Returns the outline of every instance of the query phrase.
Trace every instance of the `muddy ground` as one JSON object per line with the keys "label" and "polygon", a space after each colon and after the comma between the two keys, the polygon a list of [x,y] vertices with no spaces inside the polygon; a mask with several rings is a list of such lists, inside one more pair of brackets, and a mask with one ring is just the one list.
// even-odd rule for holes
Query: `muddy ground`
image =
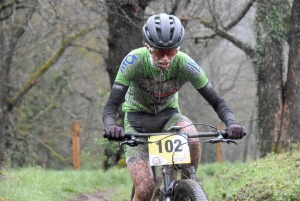
{"label": "muddy ground", "polygon": [[108,201],[111,196],[112,196],[115,191],[115,189],[111,189],[107,191],[99,191],[92,193],[82,193],[71,199],[68,201]]}

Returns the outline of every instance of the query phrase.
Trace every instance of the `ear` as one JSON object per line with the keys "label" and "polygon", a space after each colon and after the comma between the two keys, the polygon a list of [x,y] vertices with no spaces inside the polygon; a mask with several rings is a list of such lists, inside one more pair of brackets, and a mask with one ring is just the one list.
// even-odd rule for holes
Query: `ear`
{"label": "ear", "polygon": [[152,53],[150,52],[154,50],[148,45],[150,44],[144,43],[145,46],[150,53]]}

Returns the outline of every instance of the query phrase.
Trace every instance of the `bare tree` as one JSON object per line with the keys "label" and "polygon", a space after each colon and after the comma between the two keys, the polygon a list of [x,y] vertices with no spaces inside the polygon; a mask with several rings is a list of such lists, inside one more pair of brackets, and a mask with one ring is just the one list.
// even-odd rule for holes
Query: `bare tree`
{"label": "bare tree", "polygon": [[[285,26],[286,12],[285,8],[289,1],[272,1],[258,0],[256,4],[257,9],[255,23],[256,45],[254,48],[251,44],[234,36],[229,31],[241,21],[255,2],[255,0],[245,2],[244,8],[240,9],[239,14],[229,21],[224,18],[219,10],[215,0],[210,1],[208,0],[204,3],[208,8],[208,13],[210,13],[210,17],[206,19],[200,16],[192,16],[186,20],[192,19],[196,20],[209,30],[207,35],[194,37],[195,41],[214,38],[215,36],[219,36],[228,40],[243,51],[252,59],[257,77],[258,103],[258,122],[260,141],[260,146],[261,156],[265,156],[268,152],[281,150],[283,147],[281,142],[294,141],[298,140],[295,130],[299,127],[295,119],[298,119],[300,113],[295,109],[299,107],[295,92],[298,84],[296,78],[294,64],[296,56],[295,49],[299,49],[296,37],[289,37],[293,43],[289,42],[291,50],[289,59],[288,80],[285,84],[283,81],[283,61],[282,59],[283,45],[286,39],[285,36],[286,31]],[[297,1],[293,1],[294,6],[292,10],[294,19],[297,19]],[[290,27],[297,27],[296,21],[292,21]],[[293,108],[293,112],[287,108]]]}
{"label": "bare tree", "polygon": [[[88,73],[80,72],[82,77],[72,78],[72,76],[77,75],[77,71],[72,71],[72,66],[79,67],[79,61],[86,59],[85,68],[91,66],[88,60],[92,53],[103,54],[100,49],[107,44],[102,44],[104,36],[99,29],[105,21],[104,17],[89,14],[87,7],[79,1],[21,1],[1,1],[0,5],[1,35],[1,66],[0,73],[1,78],[0,87],[1,91],[0,114],[1,119],[0,126],[0,166],[5,165],[9,166],[20,158],[36,160],[34,154],[35,146],[27,146],[28,143],[41,145],[38,149],[45,155],[45,150],[41,151],[42,148],[46,149],[49,155],[62,161],[69,161],[59,151],[60,146],[52,140],[55,135],[65,138],[68,133],[62,136],[58,130],[65,130],[70,128],[70,122],[81,119],[88,125],[95,125],[95,118],[93,114],[97,109],[96,99],[87,93],[88,81],[85,86],[71,86]],[[89,76],[94,76],[96,83],[98,79],[95,75],[96,70],[91,68]],[[85,111],[81,117],[79,111]],[[83,53],[87,57],[80,57]],[[81,105],[77,102],[86,102]],[[72,96],[73,102],[68,98]]]}

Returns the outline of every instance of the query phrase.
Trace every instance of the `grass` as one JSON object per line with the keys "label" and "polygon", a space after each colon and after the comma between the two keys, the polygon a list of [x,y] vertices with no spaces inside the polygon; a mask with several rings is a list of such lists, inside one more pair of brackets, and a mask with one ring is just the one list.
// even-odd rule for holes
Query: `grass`
{"label": "grass", "polygon": [[[279,154],[271,154],[266,157],[255,162],[247,163],[219,163],[207,164],[199,166],[196,177],[199,179],[208,196],[210,201],[231,200],[264,201],[295,201],[300,200],[300,144],[290,152]],[[0,181],[0,201],[8,200],[13,201],[33,200],[38,201],[52,201],[68,200],[78,194],[92,192],[99,190],[107,190],[113,188],[117,189],[110,199],[112,201],[124,201],[128,200],[130,196],[132,183],[126,168],[121,169],[113,168],[106,172],[102,171],[92,171],[82,170],[78,171],[68,170],[61,171],[47,170],[43,170],[37,167],[30,168],[26,168],[7,170],[3,171],[7,177],[6,181]]]}
{"label": "grass", "polygon": [[[296,145],[292,151],[280,154],[271,154],[255,162],[249,163],[225,164],[210,164],[203,166],[198,170],[197,178],[202,178],[203,179],[201,183],[211,201],[228,200],[266,201],[300,201],[300,144]],[[202,171],[201,170],[207,174],[198,173]]]}
{"label": "grass", "polygon": [[126,169],[112,169],[106,172],[100,170],[98,171],[88,171],[82,170],[78,171],[70,170],[59,171],[49,170],[43,170],[37,167],[32,167],[30,168],[26,168],[3,171],[7,177],[7,181],[0,181],[0,201],[4,200],[15,201],[33,200],[38,201],[52,201],[67,200],[81,192],[92,192],[98,190],[107,190],[113,187],[116,187],[116,191],[132,184]]}

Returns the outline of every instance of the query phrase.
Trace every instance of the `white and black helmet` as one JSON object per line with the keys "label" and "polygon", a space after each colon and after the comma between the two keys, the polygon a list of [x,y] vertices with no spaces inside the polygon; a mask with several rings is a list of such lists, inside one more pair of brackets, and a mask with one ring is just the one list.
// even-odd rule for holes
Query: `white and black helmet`
{"label": "white and black helmet", "polygon": [[144,25],[142,30],[143,36],[147,43],[152,47],[160,49],[164,49],[175,48],[179,47],[182,42],[184,35],[184,28],[181,23],[181,22],[176,16],[170,15],[163,13],[155,15],[154,15],[148,18],[147,23]]}

